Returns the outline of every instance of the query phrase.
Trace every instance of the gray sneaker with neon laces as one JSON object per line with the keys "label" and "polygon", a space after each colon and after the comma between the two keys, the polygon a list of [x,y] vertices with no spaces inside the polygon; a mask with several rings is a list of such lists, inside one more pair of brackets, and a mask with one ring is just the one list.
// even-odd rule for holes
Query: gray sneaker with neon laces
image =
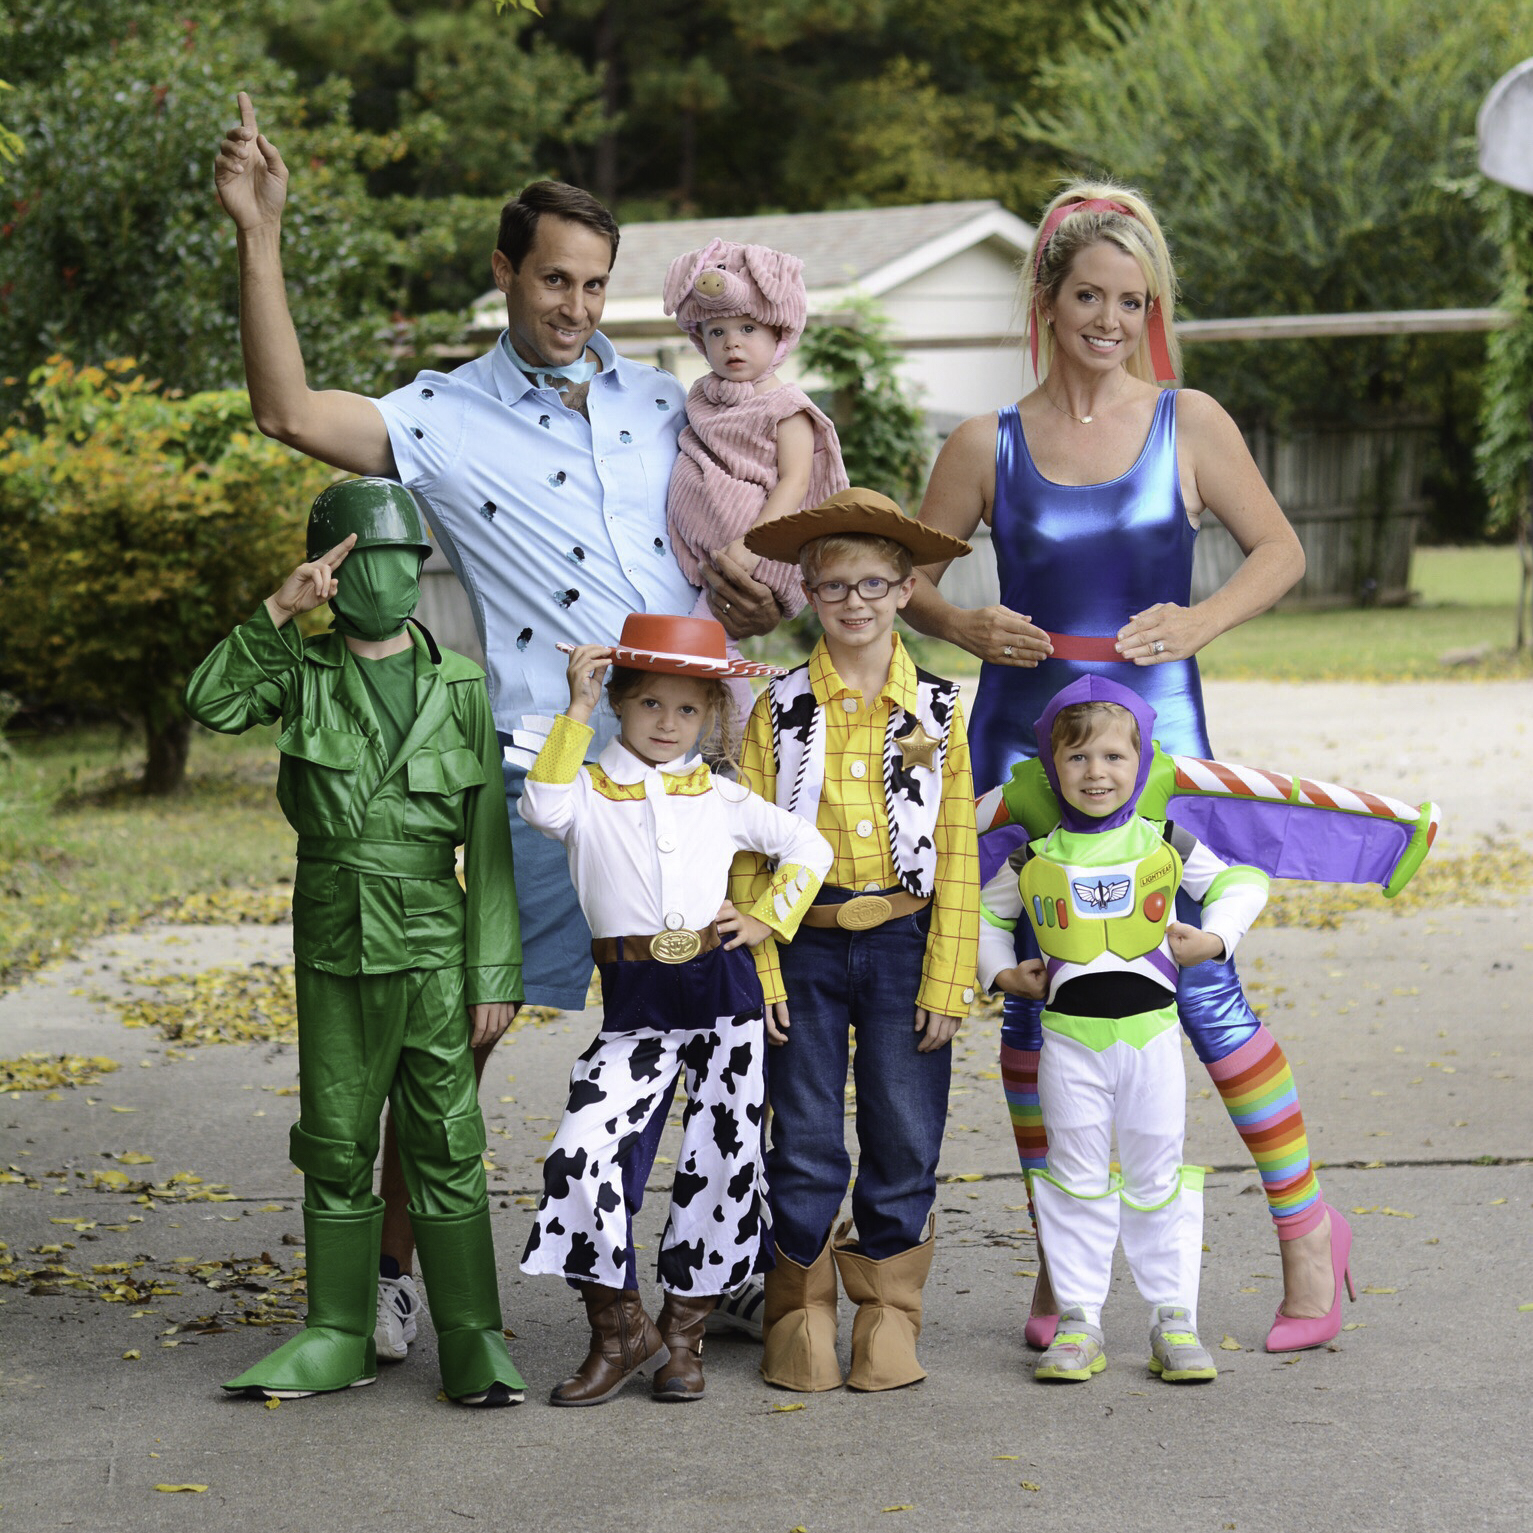
{"label": "gray sneaker with neon laces", "polygon": [[380,1276],[378,1284],[375,1338],[376,1355],[379,1362],[401,1362],[407,1357],[409,1346],[417,1337],[417,1318],[423,1307],[423,1301],[411,1276],[405,1274],[395,1280]]}
{"label": "gray sneaker with neon laces", "polygon": [[1191,1316],[1187,1308],[1171,1305],[1160,1305],[1152,1311],[1150,1371],[1167,1383],[1204,1382],[1217,1378],[1218,1370],[1209,1352],[1203,1347],[1191,1322]]}
{"label": "gray sneaker with neon laces", "polygon": [[1042,1381],[1082,1382],[1106,1368],[1103,1334],[1100,1328],[1086,1321],[1082,1309],[1070,1306],[1061,1312],[1054,1340],[1040,1358],[1035,1369],[1035,1378]]}

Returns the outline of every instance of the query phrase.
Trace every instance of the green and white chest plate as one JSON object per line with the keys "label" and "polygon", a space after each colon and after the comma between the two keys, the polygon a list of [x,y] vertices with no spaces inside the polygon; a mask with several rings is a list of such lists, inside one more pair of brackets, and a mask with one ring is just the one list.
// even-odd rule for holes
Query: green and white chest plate
{"label": "green and white chest plate", "polygon": [[1033,854],[1024,864],[1018,877],[1024,909],[1045,956],[1086,966],[1107,951],[1127,960],[1140,958],[1160,947],[1174,910],[1174,897],[1183,872],[1180,856],[1149,822],[1141,820],[1095,837],[1059,830],[1029,847]]}

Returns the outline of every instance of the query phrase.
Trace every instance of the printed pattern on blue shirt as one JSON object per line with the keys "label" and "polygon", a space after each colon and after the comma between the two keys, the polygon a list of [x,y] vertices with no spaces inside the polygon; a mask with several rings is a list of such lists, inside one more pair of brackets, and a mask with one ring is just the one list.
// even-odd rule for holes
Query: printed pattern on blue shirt
{"label": "printed pattern on blue shirt", "polygon": [[[506,759],[529,768],[552,721],[567,706],[566,659],[555,644],[615,643],[626,615],[636,611],[686,615],[698,597],[674,560],[664,509],[678,432],[685,423],[684,390],[670,374],[621,357],[599,331],[589,343],[603,366],[588,388],[587,417],[565,408],[556,392],[539,388],[509,361],[505,331],[494,348],[450,374],[428,371],[377,402],[388,428],[399,479],[420,496],[442,550],[467,591],[485,650],[491,702],[497,728],[512,739]],[[593,718],[593,756],[617,730],[606,703]]]}

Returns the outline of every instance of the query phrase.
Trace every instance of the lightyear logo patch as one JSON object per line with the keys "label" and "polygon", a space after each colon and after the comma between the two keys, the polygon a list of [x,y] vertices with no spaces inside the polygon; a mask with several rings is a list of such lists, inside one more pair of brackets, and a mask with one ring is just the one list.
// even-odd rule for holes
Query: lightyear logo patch
{"label": "lightyear logo patch", "polygon": [[1134,905],[1134,892],[1137,864],[1129,863],[1116,868],[1072,870],[1070,889],[1073,910],[1079,916],[1089,919],[1107,919],[1131,913]]}

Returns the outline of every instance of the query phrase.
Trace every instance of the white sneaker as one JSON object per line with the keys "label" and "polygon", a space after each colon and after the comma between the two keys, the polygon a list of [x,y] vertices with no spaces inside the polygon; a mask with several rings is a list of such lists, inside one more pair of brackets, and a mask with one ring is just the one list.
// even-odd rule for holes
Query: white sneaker
{"label": "white sneaker", "polygon": [[400,1362],[407,1357],[409,1345],[417,1337],[417,1318],[423,1302],[411,1276],[407,1273],[396,1279],[379,1277],[378,1284],[375,1346],[378,1362]]}
{"label": "white sneaker", "polygon": [[704,1328],[708,1334],[719,1335],[732,1331],[740,1333],[759,1342],[763,1335],[764,1288],[759,1278],[752,1278],[739,1288],[721,1297],[719,1304],[708,1316]]}

